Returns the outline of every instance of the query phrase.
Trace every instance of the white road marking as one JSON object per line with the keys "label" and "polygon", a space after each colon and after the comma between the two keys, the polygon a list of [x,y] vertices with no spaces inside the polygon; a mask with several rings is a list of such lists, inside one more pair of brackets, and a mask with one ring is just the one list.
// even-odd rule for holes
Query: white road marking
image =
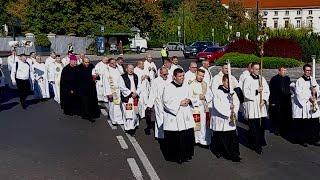
{"label": "white road marking", "polygon": [[[151,180],[160,180],[160,179],[157,174],[155,170],[148,159],[146,155],[139,144],[134,137],[131,136],[126,133],[126,135],[130,141],[133,146],[135,150],[138,155],[138,156],[147,172]],[[124,126],[122,124],[121,126],[122,130],[124,130]]]}
{"label": "white road marking", "polygon": [[122,149],[128,149],[128,145],[127,144],[122,136],[116,136],[116,138],[117,138],[120,145]]}
{"label": "white road marking", "polygon": [[128,158],[127,161],[129,165],[134,177],[138,180],[143,180],[142,174],[134,158]]}

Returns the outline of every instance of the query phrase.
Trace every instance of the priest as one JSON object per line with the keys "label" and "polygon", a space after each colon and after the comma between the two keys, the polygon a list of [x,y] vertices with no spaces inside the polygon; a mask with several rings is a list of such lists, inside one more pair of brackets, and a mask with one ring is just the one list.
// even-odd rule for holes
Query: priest
{"label": "priest", "polygon": [[108,65],[108,59],[107,57],[103,57],[101,61],[96,64],[94,70],[93,68],[92,74],[95,78],[96,84],[97,97],[99,102],[104,102],[104,103],[108,102],[108,100],[104,95],[104,90],[105,86],[103,82],[105,81],[102,79],[106,78],[104,76],[106,69],[107,71]]}
{"label": "priest", "polygon": [[148,72],[145,68],[144,70],[144,62],[140,60],[137,63],[136,67],[134,69],[134,73],[138,76],[139,80],[140,85],[141,83],[141,89],[139,101],[138,105],[139,107],[139,114],[140,118],[145,118],[145,115],[146,105],[150,89],[150,83],[149,70]]}
{"label": "priest", "polygon": [[152,81],[152,80],[156,78],[157,68],[155,64],[152,59],[151,55],[149,54],[146,55],[146,60],[144,62],[144,70],[149,72],[148,76],[150,77],[151,83]]}
{"label": "priest", "polygon": [[211,83],[212,76],[211,78],[211,73],[209,69],[210,64],[209,60],[205,60],[203,61],[202,62],[202,66],[199,68],[205,71],[204,80],[204,82],[206,82],[209,88],[211,86],[210,82]]}
{"label": "priest", "polygon": [[125,121],[124,122],[124,128],[126,132],[132,136],[136,135],[135,134],[136,129],[139,125],[138,110],[138,101],[139,97],[138,94],[140,94],[140,86],[139,82],[138,77],[134,72],[134,66],[130,64],[127,66],[126,73],[122,75],[121,75],[125,85],[125,87],[131,91],[131,93],[128,97],[127,94],[123,92],[121,92],[121,99],[124,112]]}
{"label": "priest", "polygon": [[[164,138],[163,125],[163,120],[164,116],[162,96],[163,96],[164,89],[167,83],[171,82],[168,82],[168,78],[169,72],[168,74],[168,69],[164,67],[161,67],[160,70],[160,76],[159,76],[152,81],[151,89],[147,103],[147,111],[148,111],[150,115],[153,107],[155,111],[156,120],[155,118],[155,138],[159,139],[163,139]],[[148,127],[145,131],[146,134],[150,134],[150,127]]]}
{"label": "priest", "polygon": [[125,97],[131,94],[131,91],[127,88],[126,88],[120,73],[117,68],[116,60],[112,58],[111,58],[109,59],[108,60],[108,67],[106,72],[105,70],[104,79],[104,84],[105,86],[104,91],[104,95],[108,98],[108,102],[109,114],[111,122],[114,125],[120,125],[124,124],[124,115],[122,110],[121,97],[121,92]]}
{"label": "priest", "polygon": [[190,86],[186,83],[184,83],[184,71],[179,68],[174,70],[174,80],[166,85],[164,89],[163,97],[164,113],[164,120],[163,125],[164,129],[165,145],[164,155],[167,160],[175,161],[181,163],[191,160],[194,153],[194,128],[195,124],[193,119],[191,103],[192,93]]}
{"label": "priest", "polygon": [[211,102],[212,98],[208,99],[205,98],[207,97],[211,97],[212,95],[211,91],[208,86],[206,82],[204,82],[205,71],[201,69],[198,69],[196,73],[196,79],[194,80],[190,83],[190,87],[192,88],[192,103],[194,107],[193,110],[193,115],[195,123],[195,143],[205,146],[206,146],[210,145],[211,141],[211,132],[209,128],[210,123],[209,106],[208,102]]}
{"label": "priest", "polygon": [[88,120],[91,122],[95,122],[94,118],[95,119],[100,117],[100,110],[98,106],[98,102],[96,88],[95,80],[92,75],[92,70],[94,69],[94,65],[90,63],[90,62],[89,58],[85,57],[82,61],[84,62],[77,67],[78,69],[77,81],[80,100],[81,111],[80,116],[84,119]]}
{"label": "priest", "polygon": [[60,86],[61,74],[64,67],[64,66],[61,59],[60,55],[57,55],[56,58],[55,62],[51,64],[49,68],[50,68],[50,72],[52,72],[48,75],[52,77],[49,78],[53,80],[53,82],[54,100],[59,103],[60,103]]}
{"label": "priest", "polygon": [[296,135],[296,141],[303,146],[306,147],[310,145],[320,146],[319,128],[320,124],[319,123],[320,111],[318,103],[320,95],[319,85],[315,79],[311,76],[312,70],[312,66],[308,64],[303,66],[304,75],[296,81],[294,101],[292,102],[293,106],[292,110],[294,121],[295,128],[294,128]]}
{"label": "priest", "polygon": [[270,118],[272,122],[274,130],[275,135],[280,135],[284,136],[287,135],[289,127],[291,126],[292,114],[291,96],[290,87],[291,82],[289,77],[286,74],[286,68],[282,67],[281,66],[278,70],[278,74],[271,78],[270,83],[270,96],[269,101],[270,107],[269,105]]}
{"label": "priest", "polygon": [[72,59],[68,65],[64,67],[61,74],[60,89],[60,96],[61,94],[60,101],[60,105],[64,112],[64,114],[72,116],[73,115],[79,115],[80,111],[80,107],[79,105],[80,103],[79,90],[77,78],[78,72],[77,63],[77,59]]}
{"label": "priest", "polygon": [[222,82],[223,85],[219,86],[213,97],[213,101],[212,118],[211,128],[213,131],[213,151],[218,158],[222,156],[227,159],[231,160],[234,162],[240,162],[241,158],[238,156],[240,155],[239,148],[239,141],[236,130],[236,125],[233,118],[237,118],[237,113],[239,109],[239,101],[235,93],[230,92],[229,83],[229,75],[223,75]]}
{"label": "priest", "polygon": [[43,100],[50,98],[49,89],[48,75],[46,70],[46,66],[44,62],[42,61],[40,56],[36,56],[36,60],[33,65],[34,71],[34,96],[36,99]]}
{"label": "priest", "polygon": [[184,82],[189,84],[196,79],[197,64],[195,62],[191,62],[189,66],[189,70],[185,73]]}
{"label": "priest", "polygon": [[244,109],[245,117],[248,121],[250,139],[252,147],[258,154],[262,154],[262,146],[266,146],[265,133],[264,126],[266,119],[267,115],[267,101],[268,103],[270,93],[268,84],[264,77],[260,77],[260,64],[256,63],[252,63],[251,67],[253,72],[245,79],[243,86],[244,102]]}

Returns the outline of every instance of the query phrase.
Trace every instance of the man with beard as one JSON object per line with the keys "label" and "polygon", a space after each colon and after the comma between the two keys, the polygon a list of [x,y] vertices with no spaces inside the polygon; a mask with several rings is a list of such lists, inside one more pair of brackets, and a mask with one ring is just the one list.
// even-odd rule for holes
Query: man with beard
{"label": "man with beard", "polygon": [[79,115],[80,108],[79,106],[80,102],[79,97],[79,91],[77,81],[77,74],[78,76],[77,69],[78,71],[77,64],[77,59],[74,55],[74,57],[70,58],[70,63],[66,66],[63,68],[61,76],[60,85],[60,103],[61,107],[64,111],[64,114],[69,115]]}
{"label": "man with beard", "polygon": [[269,106],[270,118],[273,123],[275,136],[276,135],[282,135],[282,136],[286,134],[291,122],[290,121],[292,113],[291,104],[291,99],[290,86],[291,82],[289,77],[285,75],[287,70],[283,67],[278,68],[278,74],[270,79],[270,96],[269,100],[270,108]]}
{"label": "man with beard", "polygon": [[81,104],[81,114],[80,114],[83,119],[86,119],[92,122],[96,122],[95,121],[94,119],[100,117],[100,110],[98,106],[97,94],[96,89],[95,81],[92,75],[92,70],[94,69],[94,65],[90,63],[90,62],[89,58],[85,57],[83,60],[82,65],[81,63],[78,67],[77,83],[79,87],[79,93]]}

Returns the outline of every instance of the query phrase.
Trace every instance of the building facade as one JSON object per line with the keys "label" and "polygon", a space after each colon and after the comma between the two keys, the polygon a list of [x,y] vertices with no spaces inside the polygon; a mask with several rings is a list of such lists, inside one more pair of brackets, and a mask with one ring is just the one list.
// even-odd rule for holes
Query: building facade
{"label": "building facade", "polygon": [[[300,28],[304,27],[306,28],[310,28],[316,33],[320,33],[320,0],[267,0],[269,1],[263,0],[239,0],[243,5],[244,7],[248,9],[257,7],[257,1],[259,4],[259,11],[263,19],[262,25],[266,27],[273,29],[282,28],[290,28],[288,27]],[[224,6],[228,7],[229,0],[222,0],[221,2]]]}

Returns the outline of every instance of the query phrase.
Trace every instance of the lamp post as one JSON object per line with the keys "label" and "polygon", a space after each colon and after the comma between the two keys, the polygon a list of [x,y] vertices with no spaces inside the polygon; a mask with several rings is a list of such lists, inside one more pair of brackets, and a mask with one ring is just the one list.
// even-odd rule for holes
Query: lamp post
{"label": "lamp post", "polygon": [[216,29],[212,28],[212,40],[215,45],[215,30]]}
{"label": "lamp post", "polygon": [[182,36],[181,31],[181,26],[177,26],[178,31],[178,35],[179,43],[181,42],[181,34]]}

